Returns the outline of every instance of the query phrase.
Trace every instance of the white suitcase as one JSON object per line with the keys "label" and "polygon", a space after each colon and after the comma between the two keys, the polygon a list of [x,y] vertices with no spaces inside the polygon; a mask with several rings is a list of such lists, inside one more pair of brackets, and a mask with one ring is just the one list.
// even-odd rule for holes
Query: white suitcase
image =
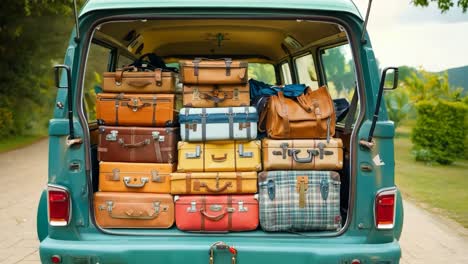
{"label": "white suitcase", "polygon": [[182,141],[192,142],[207,141],[232,140],[254,140],[257,136],[257,129],[258,115],[256,109],[253,107],[222,107],[218,108],[182,108],[179,115],[179,120],[181,127],[181,137]]}

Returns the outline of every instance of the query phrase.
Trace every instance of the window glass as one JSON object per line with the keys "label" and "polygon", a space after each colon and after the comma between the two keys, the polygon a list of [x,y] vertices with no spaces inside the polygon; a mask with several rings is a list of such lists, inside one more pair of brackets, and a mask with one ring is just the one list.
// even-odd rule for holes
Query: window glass
{"label": "window glass", "polygon": [[251,78],[269,84],[276,84],[276,76],[274,67],[272,64],[262,63],[249,63],[248,66],[248,70],[249,78]]}
{"label": "window glass", "polygon": [[110,56],[110,49],[100,46],[96,44],[92,43],[90,47],[86,69],[85,75],[84,90],[84,95],[85,105],[87,112],[88,121],[92,121],[96,120],[96,113],[95,109],[96,93],[101,90],[103,74],[105,72],[108,70],[108,63]]}
{"label": "window glass", "polygon": [[282,78],[283,84],[292,84],[292,80],[290,68],[288,63],[286,62],[282,64],[281,67]]}
{"label": "window glass", "polygon": [[343,45],[323,50],[322,55],[322,59],[327,86],[332,98],[345,98],[351,101],[356,85],[354,62],[349,44]]}
{"label": "window glass", "polygon": [[309,54],[295,59],[295,63],[299,80],[298,79],[299,83],[304,84],[308,86],[314,90],[318,88],[318,85],[317,76],[314,63],[313,58],[311,54]]}
{"label": "window glass", "polygon": [[123,55],[119,55],[119,58],[117,64],[117,68],[125,66],[133,63],[134,61],[134,60],[130,58]]}

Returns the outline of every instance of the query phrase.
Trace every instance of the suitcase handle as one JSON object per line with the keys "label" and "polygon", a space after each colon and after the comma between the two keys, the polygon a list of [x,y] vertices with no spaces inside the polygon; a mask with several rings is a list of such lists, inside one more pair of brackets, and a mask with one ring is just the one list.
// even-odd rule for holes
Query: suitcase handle
{"label": "suitcase handle", "polygon": [[225,153],[224,156],[220,157],[215,157],[215,156],[213,153],[211,156],[213,161],[216,162],[223,162],[227,160],[227,153]]}
{"label": "suitcase handle", "polygon": [[217,96],[213,96],[205,93],[200,93],[199,96],[199,98],[206,100],[210,100],[214,102],[215,104],[224,102],[227,99],[226,94],[222,98]]}
{"label": "suitcase handle", "polygon": [[153,82],[149,81],[129,81],[128,84],[129,85],[134,87],[141,88],[145,87],[151,84]]}
{"label": "suitcase handle", "polygon": [[215,216],[214,215],[210,215],[207,213],[206,212],[204,208],[200,209],[200,211],[202,215],[210,220],[214,221],[218,221],[222,219],[228,212],[227,210],[220,214]]}
{"label": "suitcase handle", "polygon": [[123,180],[126,187],[133,188],[141,188],[145,186],[145,184],[149,182],[149,178],[145,177],[142,177],[141,179],[141,183],[139,184],[130,184],[131,178],[131,177],[126,176],[128,177],[124,177]]}
{"label": "suitcase handle", "polygon": [[119,138],[118,142],[122,147],[127,148],[136,148],[145,146],[149,144],[150,144],[150,139],[146,139],[143,141],[137,143],[131,144],[126,144],[123,139],[124,138]]}
{"label": "suitcase handle", "polygon": [[213,189],[209,187],[207,183],[203,182],[201,182],[199,186],[201,188],[206,188],[206,189],[208,192],[217,193],[225,191],[228,187],[232,186],[232,183],[230,182],[226,182],[223,187]]}
{"label": "suitcase handle", "polygon": [[133,215],[133,212],[128,211],[127,210],[126,215],[117,215],[113,214],[113,210],[114,204],[111,200],[107,202],[108,207],[107,208],[108,214],[111,218],[118,219],[127,219],[146,220],[151,220],[155,219],[159,216],[160,210],[160,202],[155,202],[153,203],[154,213],[153,215],[141,216],[143,215]]}
{"label": "suitcase handle", "polygon": [[295,162],[302,163],[308,163],[312,162],[313,158],[313,156],[315,156],[318,154],[316,150],[308,149],[307,148],[308,157],[300,158],[296,155],[301,151],[297,149],[292,149],[288,151],[290,152],[289,153],[292,157]]}

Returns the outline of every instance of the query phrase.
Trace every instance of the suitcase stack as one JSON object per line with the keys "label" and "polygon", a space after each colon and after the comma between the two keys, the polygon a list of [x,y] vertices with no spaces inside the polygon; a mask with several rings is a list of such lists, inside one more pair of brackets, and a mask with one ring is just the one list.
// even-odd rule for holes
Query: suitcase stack
{"label": "suitcase stack", "polygon": [[170,192],[170,174],[175,171],[177,164],[176,146],[179,138],[179,128],[175,127],[177,118],[175,108],[176,73],[159,69],[152,71],[139,71],[134,67],[130,67],[112,72],[104,73],[103,93],[97,94],[96,110],[98,119],[100,123],[99,132],[98,158],[100,162],[99,185],[99,191],[95,193],[94,206],[96,220],[99,226],[106,228],[170,228],[174,222],[174,209],[173,198]]}
{"label": "suitcase stack", "polygon": [[176,226],[183,231],[208,232],[246,231],[256,229],[258,225],[258,202],[255,195],[257,191],[257,171],[261,170],[261,161],[260,142],[256,140],[258,115],[254,107],[250,107],[249,87],[247,81],[247,62],[228,59],[212,60],[198,58],[180,62],[181,81],[183,82],[183,103],[185,108],[181,109],[179,116],[181,140],[178,144],[178,171],[171,176],[171,192],[175,197],[175,210]]}
{"label": "suitcase stack", "polygon": [[[265,171],[259,173],[259,193],[260,225],[264,231],[306,231],[337,230],[341,228],[340,200],[340,175],[336,171],[341,170],[343,163],[342,140],[334,137],[334,108],[329,119],[333,123],[321,121],[328,126],[324,128],[313,126],[317,123],[320,124],[320,115],[325,116],[323,104],[331,103],[331,99],[328,94],[324,97],[327,102],[313,99],[310,108],[315,109],[315,114],[311,115],[319,121],[305,121],[310,110],[301,115],[301,111],[307,111],[300,104],[307,105],[309,102],[286,98],[278,94],[281,103],[269,114],[279,116],[285,120],[277,123],[277,127],[267,123],[267,133],[269,138],[262,139],[263,167]],[[274,98],[269,101],[268,108],[273,108],[272,103],[279,98]],[[320,87],[320,93],[328,93],[325,87]],[[316,134],[316,138],[307,138],[312,134]],[[281,134],[288,135],[288,138],[280,136]],[[274,134],[275,130],[281,132]]]}

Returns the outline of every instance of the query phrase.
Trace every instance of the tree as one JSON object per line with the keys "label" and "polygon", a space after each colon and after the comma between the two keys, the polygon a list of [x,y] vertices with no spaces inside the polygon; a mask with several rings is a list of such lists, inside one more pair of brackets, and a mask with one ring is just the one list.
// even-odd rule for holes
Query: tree
{"label": "tree", "polygon": [[355,87],[354,66],[352,61],[347,62],[343,50],[343,46],[339,46],[341,47],[331,48],[326,50],[322,57],[328,84],[330,85],[332,82],[339,95],[343,91],[347,91]]}
{"label": "tree", "polygon": [[[416,6],[420,6],[427,7],[430,3],[431,2],[437,2],[438,7],[441,11],[443,13],[451,9],[455,4],[455,0],[412,0],[412,4]],[[457,6],[461,8],[464,13],[468,10],[468,0],[456,0]]]}

